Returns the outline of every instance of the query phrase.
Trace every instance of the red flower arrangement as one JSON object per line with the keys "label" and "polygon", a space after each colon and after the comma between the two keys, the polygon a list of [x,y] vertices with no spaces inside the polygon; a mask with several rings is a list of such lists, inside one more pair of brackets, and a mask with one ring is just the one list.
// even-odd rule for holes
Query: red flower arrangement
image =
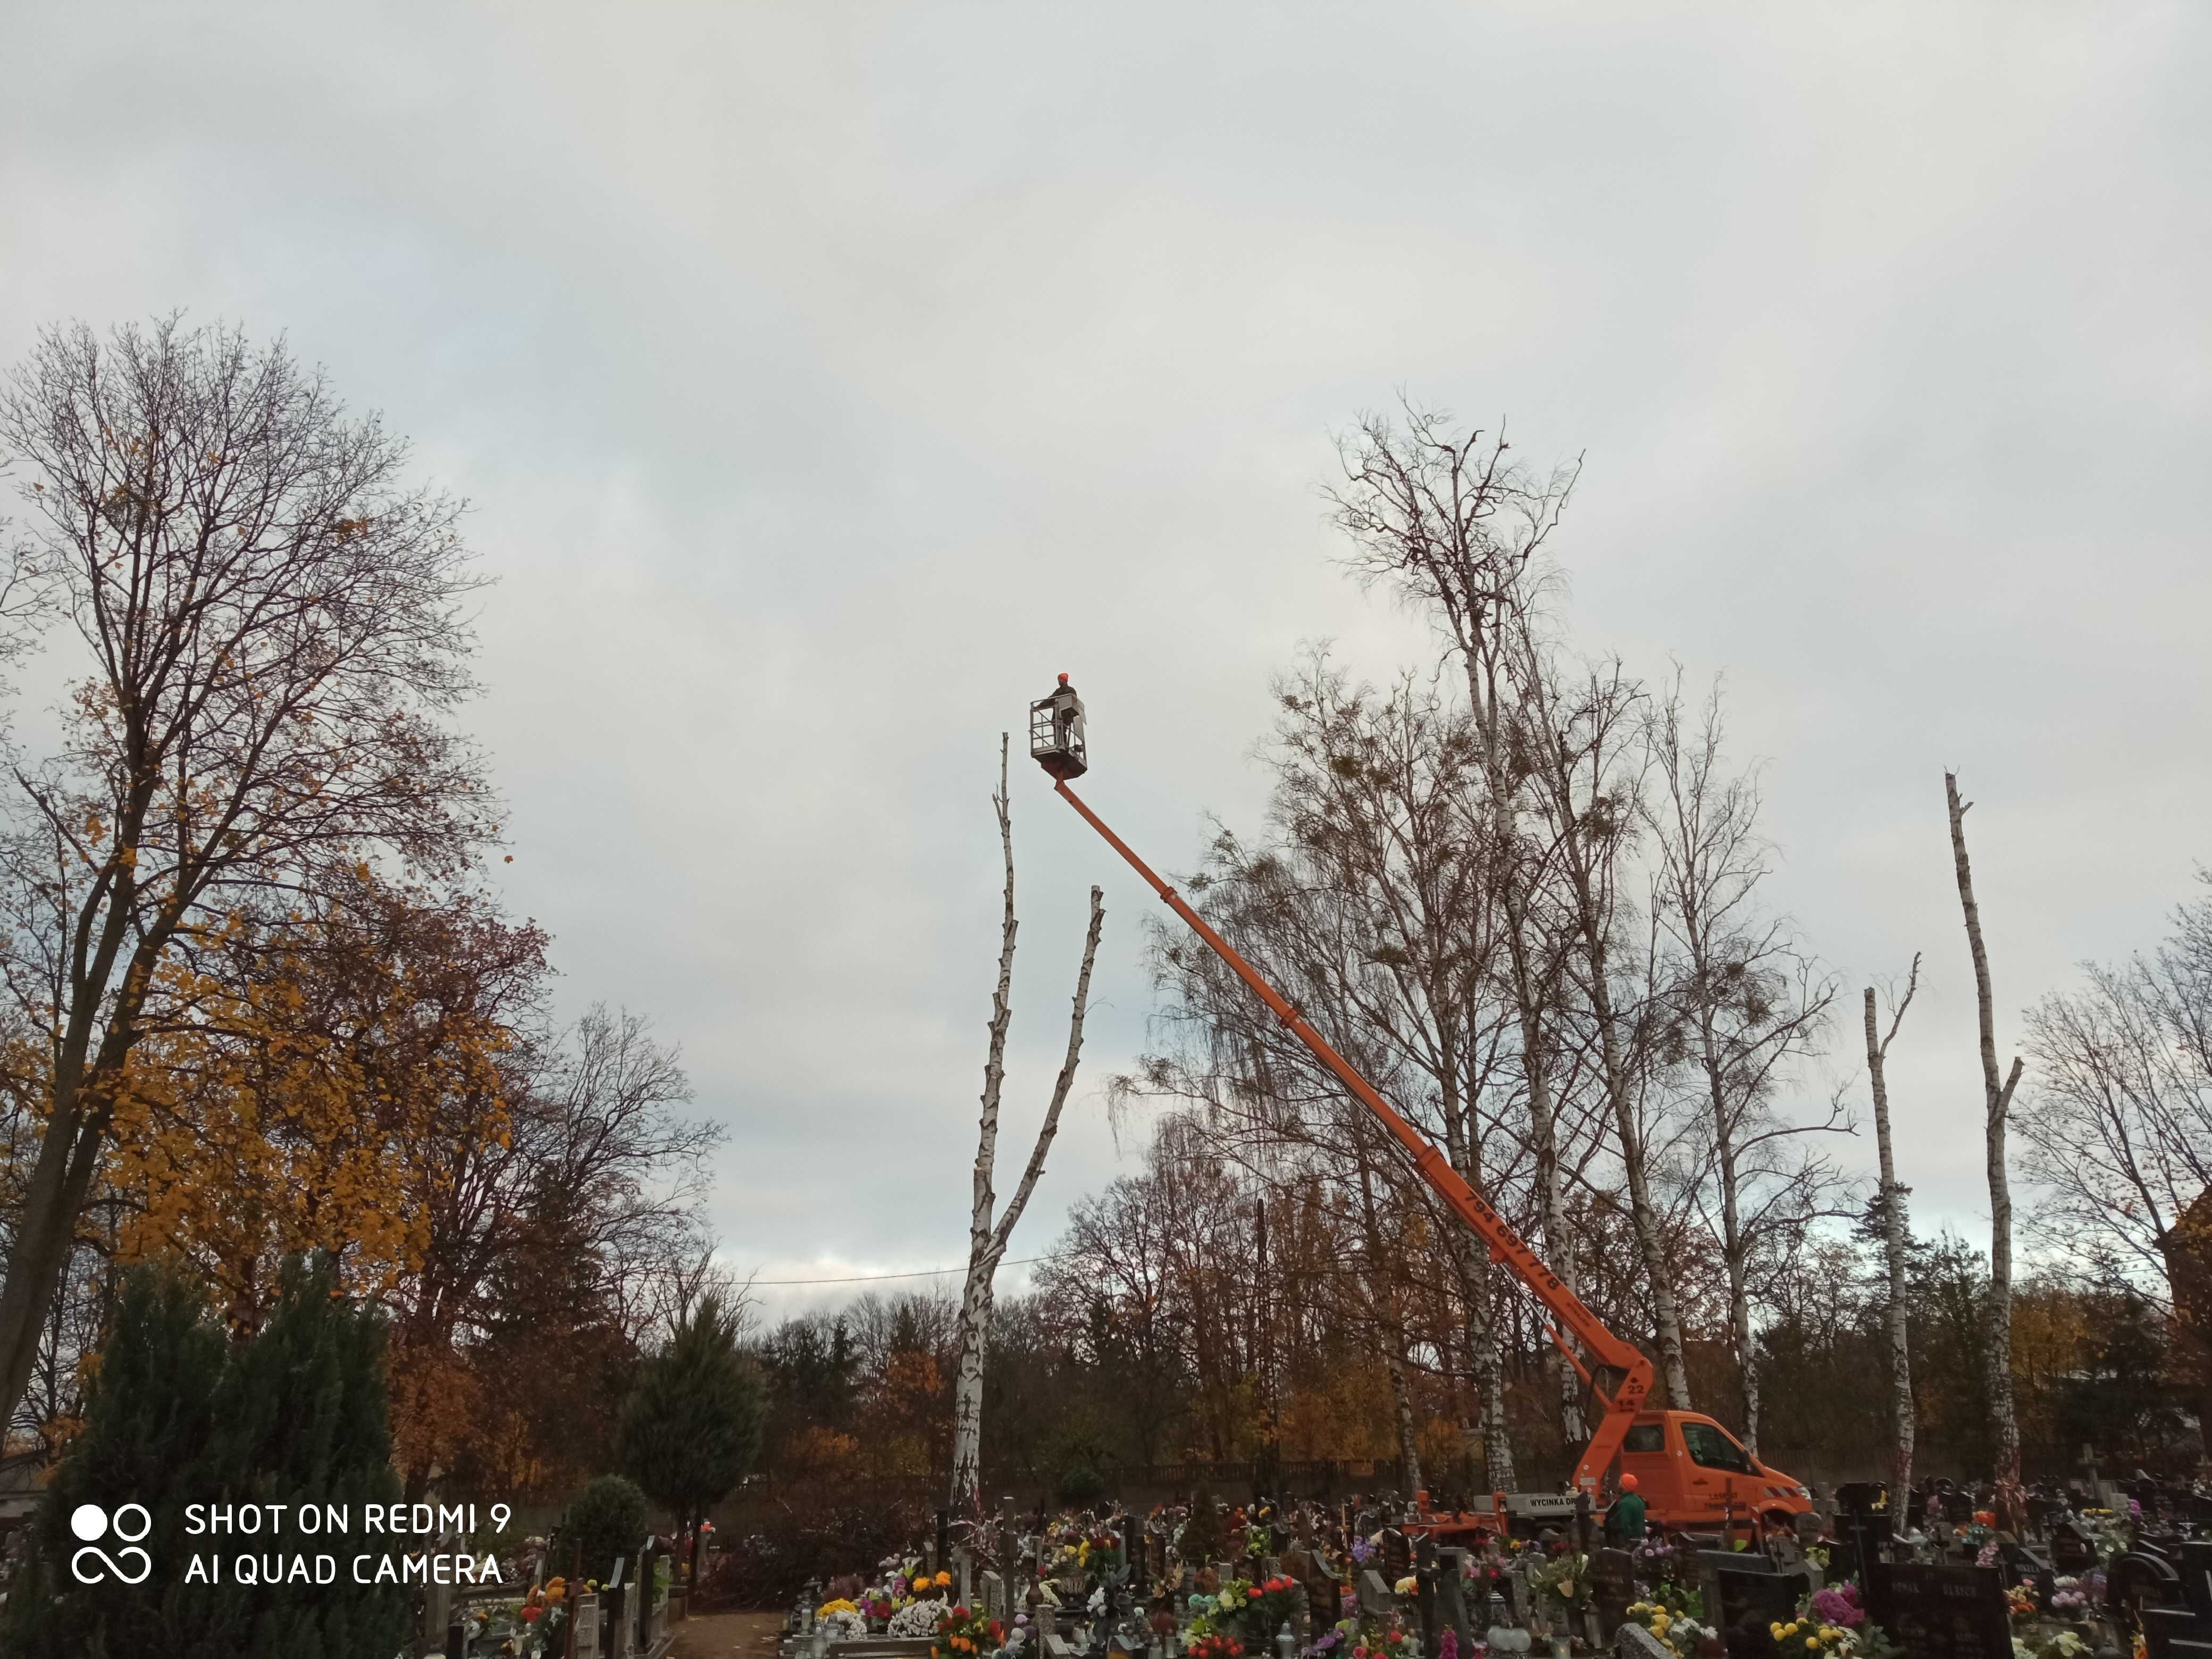
{"label": "red flower arrangement", "polygon": [[964,1606],[950,1607],[939,1618],[937,1632],[931,1649],[932,1659],[978,1659],[1004,1644],[1003,1626]]}

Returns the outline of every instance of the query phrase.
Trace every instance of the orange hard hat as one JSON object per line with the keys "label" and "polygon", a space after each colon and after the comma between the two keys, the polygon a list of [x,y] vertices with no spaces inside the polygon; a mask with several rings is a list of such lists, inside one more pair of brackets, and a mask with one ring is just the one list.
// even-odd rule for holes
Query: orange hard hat
{"label": "orange hard hat", "polygon": [[1637,1476],[1632,1473],[1625,1473],[1620,1479],[1620,1489],[1624,1492],[1632,1492],[1637,1490],[1639,1483]]}

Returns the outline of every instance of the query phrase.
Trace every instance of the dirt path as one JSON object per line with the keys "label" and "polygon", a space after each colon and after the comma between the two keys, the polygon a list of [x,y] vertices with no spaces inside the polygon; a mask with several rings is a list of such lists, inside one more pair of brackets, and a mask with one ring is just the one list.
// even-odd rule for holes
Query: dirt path
{"label": "dirt path", "polygon": [[784,1622],[784,1615],[772,1612],[712,1613],[684,1620],[676,1626],[672,1659],[774,1659],[777,1641]]}

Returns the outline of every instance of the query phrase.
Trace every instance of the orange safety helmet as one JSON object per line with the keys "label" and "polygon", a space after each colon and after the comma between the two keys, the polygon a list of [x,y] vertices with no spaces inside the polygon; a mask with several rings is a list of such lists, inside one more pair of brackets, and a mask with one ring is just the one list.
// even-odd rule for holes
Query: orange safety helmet
{"label": "orange safety helmet", "polygon": [[1619,1482],[1620,1488],[1623,1492],[1633,1492],[1637,1490],[1639,1483],[1637,1476],[1632,1473],[1623,1473]]}

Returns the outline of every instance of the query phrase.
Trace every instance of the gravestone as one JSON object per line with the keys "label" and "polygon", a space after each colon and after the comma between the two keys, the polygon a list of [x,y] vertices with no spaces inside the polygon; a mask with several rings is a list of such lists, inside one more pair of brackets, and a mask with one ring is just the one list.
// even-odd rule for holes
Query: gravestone
{"label": "gravestone", "polygon": [[630,1659],[635,1651],[635,1620],[634,1608],[638,1592],[635,1583],[623,1570],[629,1565],[625,1561],[617,1563],[617,1579],[602,1592],[607,1604],[606,1631],[606,1659]]}
{"label": "gravestone", "polygon": [[1446,1547],[1437,1550],[1439,1563],[1436,1579],[1440,1626],[1455,1632],[1461,1653],[1468,1653],[1476,1628],[1467,1605],[1468,1567],[1471,1553],[1462,1548]]}
{"label": "gravestone", "polygon": [[1626,1550],[1610,1547],[1599,1550],[1592,1558],[1591,1584],[1601,1636],[1607,1636],[1626,1620],[1626,1608],[1637,1600],[1633,1556]]}
{"label": "gravestone", "polygon": [[2185,1601],[2202,1619],[2212,1620],[2212,1541],[2191,1540],[2180,1546],[2177,1567]]}
{"label": "gravestone", "polygon": [[1413,1565],[1411,1546],[1407,1535],[1395,1524],[1384,1528],[1381,1537],[1380,1553],[1382,1577],[1393,1585],[1411,1573]]}
{"label": "gravestone", "polygon": [[2050,1535],[2051,1559],[2055,1571],[2060,1574],[2076,1577],[2094,1571],[2098,1561],[2097,1552],[2075,1522],[2070,1520],[2062,1520],[2054,1526]]}
{"label": "gravestone", "polygon": [[1809,1582],[1802,1571],[1783,1572],[1776,1570],[1772,1563],[1756,1553],[1699,1552],[1708,1578],[1707,1607],[1715,1616],[1710,1621],[1723,1631],[1735,1626],[1749,1613],[1760,1624],[1792,1620],[1800,1601],[1809,1591]]}
{"label": "gravestone", "polygon": [[1395,1610],[1396,1603],[1394,1589],[1374,1568],[1364,1569],[1358,1582],[1358,1608],[1363,1615],[1385,1618]]}
{"label": "gravestone", "polygon": [[2010,1659],[2013,1650],[2008,1605],[2000,1572],[1995,1568],[1911,1564],[1877,1564],[1871,1571],[1867,1588],[1869,1616],[1915,1659]]}
{"label": "gravestone", "polygon": [[1011,1624],[1005,1579],[998,1571],[988,1569],[980,1576],[983,1608],[986,1617],[1006,1624]]}
{"label": "gravestone", "polygon": [[586,1593],[574,1599],[572,1611],[574,1638],[572,1651],[575,1659],[599,1659],[601,1650],[599,1608],[601,1598],[595,1593]]}
{"label": "gravestone", "polygon": [[1308,1615],[1313,1627],[1309,1635],[1317,1635],[1322,1626],[1335,1622],[1335,1583],[1309,1546],[1293,1548],[1285,1559],[1282,1571],[1304,1591]]}
{"label": "gravestone", "polygon": [[1674,1659],[1673,1651],[1642,1625],[1628,1623],[1620,1626],[1613,1636],[1613,1651],[1623,1659]]}
{"label": "gravestone", "polygon": [[2185,1542],[2173,1547],[2179,1563],[2141,1547],[2114,1563],[2110,1574],[2110,1594],[2114,1601],[2136,1610],[2149,1659],[2192,1659],[2212,1648],[2212,1543]]}
{"label": "gravestone", "polygon": [[2108,1570],[2108,1601],[2117,1608],[2133,1609],[2182,1603],[2185,1596],[2178,1569],[2161,1555],[2136,1549],[2118,1558]]}
{"label": "gravestone", "polygon": [[1838,1516],[1837,1540],[1831,1553],[1827,1577],[1833,1583],[1852,1579],[1864,1587],[1870,1564],[1881,1559],[1892,1540],[1892,1519],[1887,1512],[1870,1513],[1860,1511],[1845,1513]]}
{"label": "gravestone", "polygon": [[2193,1609],[2185,1606],[2146,1607],[2142,1613],[2142,1631],[2148,1659],[2197,1659],[2200,1655],[2212,1654],[2212,1621],[2200,1618]]}
{"label": "gravestone", "polygon": [[973,1606],[973,1555],[965,1545],[953,1547],[951,1552],[952,1571],[957,1592],[956,1605]]}

